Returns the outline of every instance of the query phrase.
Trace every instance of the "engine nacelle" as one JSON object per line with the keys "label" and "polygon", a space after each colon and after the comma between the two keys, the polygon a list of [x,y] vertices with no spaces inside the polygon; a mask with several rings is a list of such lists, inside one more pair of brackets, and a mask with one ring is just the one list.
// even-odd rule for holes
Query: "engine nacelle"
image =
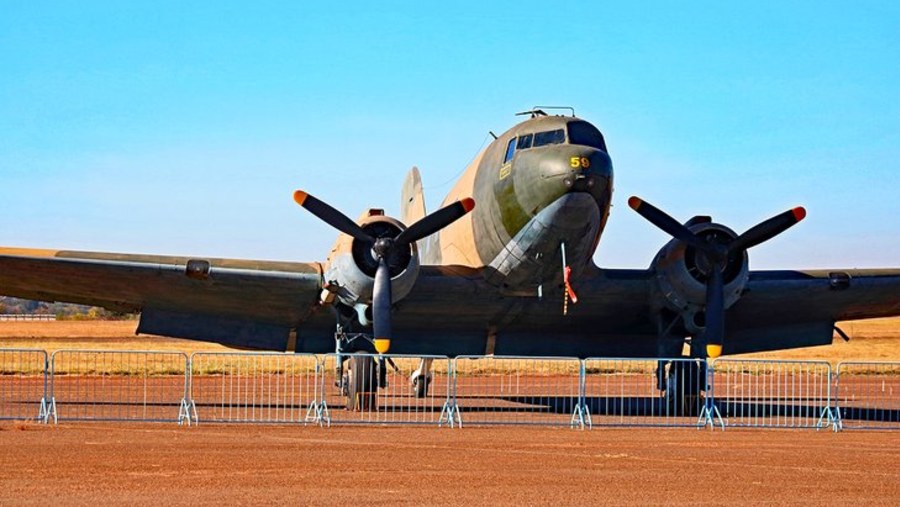
{"label": "engine nacelle", "polygon": [[[680,314],[683,318],[685,328],[691,333],[697,333],[705,327],[706,283],[711,266],[703,255],[698,255],[696,249],[678,240],[672,240],[661,249],[654,259],[652,266],[656,279],[662,305]],[[740,297],[749,277],[749,265],[746,250],[730,255],[723,272],[725,307],[726,309],[735,303]],[[735,232],[723,225],[701,220],[687,225],[690,230],[706,241],[725,244],[737,236]]]}
{"label": "engine nacelle", "polygon": [[[378,265],[370,244],[342,233],[336,242],[329,256],[324,274],[326,292],[322,294],[325,301],[330,297],[336,297],[339,302],[358,310],[364,306],[367,308],[372,302],[375,275]],[[390,270],[392,294],[392,304],[403,299],[411,290],[417,278],[420,266],[416,244],[411,242],[408,249],[397,248],[388,260]],[[374,238],[395,237],[407,227],[399,221],[384,215],[381,210],[370,210],[357,221],[363,230]]]}

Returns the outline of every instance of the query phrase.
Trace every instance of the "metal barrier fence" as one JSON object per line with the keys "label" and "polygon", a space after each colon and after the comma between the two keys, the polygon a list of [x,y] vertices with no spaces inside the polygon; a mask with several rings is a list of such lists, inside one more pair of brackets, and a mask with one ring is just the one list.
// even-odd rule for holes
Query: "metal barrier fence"
{"label": "metal barrier fence", "polygon": [[190,422],[187,399],[188,385],[187,355],[177,352],[58,350],[51,355],[51,410],[54,420],[126,421],[125,420]]}
{"label": "metal barrier fence", "polygon": [[837,431],[838,427],[831,403],[831,365],[822,361],[793,361],[718,359],[711,363],[714,392],[714,405],[720,412],[727,426],[746,427],[813,428],[819,429],[831,426]]}
{"label": "metal barrier fence", "polygon": [[464,356],[454,359],[432,356],[316,355],[275,353],[195,353],[189,357],[178,352],[61,350],[49,356],[42,350],[0,349],[0,419],[143,421],[351,424],[393,424],[446,426],[483,425],[608,426],[718,426],[796,428],[900,429],[900,362],[846,362],[838,364],[834,376],[827,362],[719,359],[709,364],[700,359],[638,359]]}
{"label": "metal barrier fence", "polygon": [[590,422],[585,417],[582,384],[582,362],[576,358],[554,358],[479,356],[460,356],[453,361],[455,387],[451,404],[451,411],[457,423],[469,425],[534,425],[583,427]]}
{"label": "metal barrier fence", "polygon": [[707,413],[706,401],[712,394],[707,379],[706,361],[695,359],[631,359],[589,358],[584,361],[584,405],[592,426],[643,426],[700,427],[710,424],[722,424],[713,413]]}
{"label": "metal barrier fence", "polygon": [[0,314],[0,321],[54,321],[58,319],[55,314]]}
{"label": "metal barrier fence", "polygon": [[837,365],[837,374],[835,380],[835,398],[836,413],[842,429],[900,429],[900,362],[842,362]]}
{"label": "metal barrier fence", "polygon": [[0,419],[29,420],[37,420],[46,422],[49,415],[48,378],[47,372],[48,364],[48,355],[44,350],[24,349],[2,349],[0,353]]}
{"label": "metal barrier fence", "polygon": [[[323,384],[323,395],[322,404],[327,410],[326,422],[337,425],[344,424],[387,424],[430,425],[453,424],[449,403],[452,390],[451,360],[445,357],[388,355],[382,357],[360,354],[341,355],[329,354],[324,357],[322,372]],[[420,374],[417,383],[413,383],[414,374]]]}
{"label": "metal barrier fence", "polygon": [[195,421],[212,422],[294,423],[322,422],[325,414],[321,401],[320,362],[316,355],[307,354],[265,353],[204,353],[193,353],[190,358],[190,388],[188,396],[192,417]]}

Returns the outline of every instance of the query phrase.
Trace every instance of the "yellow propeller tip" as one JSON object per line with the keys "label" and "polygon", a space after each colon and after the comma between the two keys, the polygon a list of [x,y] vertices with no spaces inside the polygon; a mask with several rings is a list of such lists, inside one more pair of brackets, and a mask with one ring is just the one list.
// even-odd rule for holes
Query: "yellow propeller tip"
{"label": "yellow propeller tip", "polygon": [[714,359],[720,356],[722,352],[722,345],[717,345],[709,344],[706,348],[708,357]]}
{"label": "yellow propeller tip", "polygon": [[385,354],[389,350],[390,346],[390,339],[384,338],[374,338],[374,344],[376,351],[380,354]]}
{"label": "yellow propeller tip", "polygon": [[294,192],[293,197],[295,201],[298,205],[303,205],[308,196],[309,195],[305,192],[301,190],[298,190]]}

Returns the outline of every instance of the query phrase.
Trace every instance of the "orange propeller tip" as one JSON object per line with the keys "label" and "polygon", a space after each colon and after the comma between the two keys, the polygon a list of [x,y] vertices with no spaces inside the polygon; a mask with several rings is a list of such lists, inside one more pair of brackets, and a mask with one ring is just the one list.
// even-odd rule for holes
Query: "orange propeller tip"
{"label": "orange propeller tip", "polygon": [[471,211],[475,206],[475,202],[473,198],[465,198],[460,201],[464,209],[467,213]]}
{"label": "orange propeller tip", "polygon": [[302,206],[309,195],[305,192],[301,190],[296,190],[293,195],[293,197],[296,203]]}
{"label": "orange propeller tip", "polygon": [[636,210],[641,206],[642,202],[642,200],[636,196],[631,196],[628,200],[628,204],[632,209]]}
{"label": "orange propeller tip", "polygon": [[806,217],[807,213],[804,207],[800,206],[802,207],[797,207],[792,209],[792,212],[797,222],[801,221],[802,220]]}

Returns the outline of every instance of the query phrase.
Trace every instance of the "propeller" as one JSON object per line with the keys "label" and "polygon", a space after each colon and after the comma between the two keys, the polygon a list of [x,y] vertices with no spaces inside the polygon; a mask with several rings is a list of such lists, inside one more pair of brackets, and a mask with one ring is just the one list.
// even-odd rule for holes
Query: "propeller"
{"label": "propeller", "polygon": [[634,195],[628,201],[629,206],[650,222],[680,241],[695,248],[705,261],[707,274],[705,310],[706,317],[704,337],[706,341],[706,352],[709,357],[716,358],[721,354],[724,337],[725,311],[724,280],[723,274],[729,258],[735,255],[741,255],[745,251],[776,236],[807,217],[804,207],[796,207],[763,221],[735,238],[723,243],[718,241],[711,241],[695,234],[688,228],[658,208]]}
{"label": "propeller", "polygon": [[391,322],[392,288],[389,262],[394,254],[408,248],[413,243],[441,230],[460,218],[473,209],[475,205],[473,198],[466,198],[444,207],[424,217],[399,233],[396,237],[373,237],[355,222],[339,211],[326,203],[301,190],[296,190],[293,195],[295,202],[326,223],[343,233],[363,242],[370,244],[374,258],[379,262],[375,275],[372,300],[374,345],[377,351],[383,355],[390,348]]}

